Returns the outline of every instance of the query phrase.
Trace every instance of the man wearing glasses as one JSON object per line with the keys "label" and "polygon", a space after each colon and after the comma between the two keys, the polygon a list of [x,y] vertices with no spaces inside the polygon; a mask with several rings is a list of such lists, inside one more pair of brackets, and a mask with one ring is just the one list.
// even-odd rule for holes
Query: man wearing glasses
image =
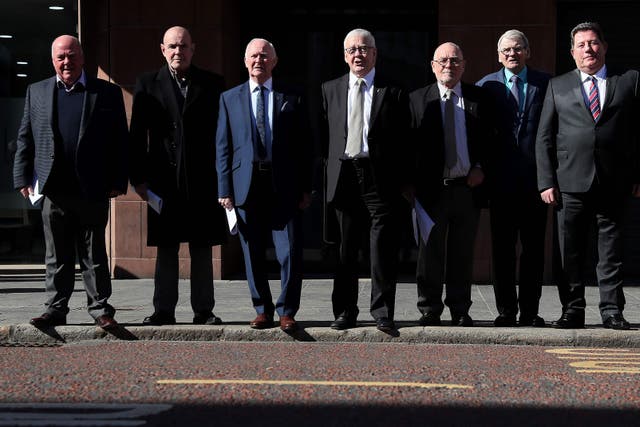
{"label": "man wearing glasses", "polygon": [[358,313],[357,299],[358,295],[359,251],[366,235],[369,240],[371,269],[371,313],[379,330],[388,333],[395,332],[394,311],[399,239],[398,224],[401,211],[408,206],[401,196],[409,183],[407,137],[409,117],[407,96],[400,89],[388,85],[375,68],[377,51],[374,37],[368,30],[355,29],[348,33],[344,41],[344,59],[351,71],[337,79],[322,84],[323,113],[322,132],[327,171],[326,200],[335,211],[340,231],[341,240],[332,296],[335,320],[330,327],[340,330],[355,327]]}
{"label": "man wearing glasses", "polygon": [[[490,203],[494,275],[494,287],[498,316],[494,321],[496,327],[528,326],[545,327],[545,321],[538,315],[539,303],[542,288],[547,207],[541,199],[537,190],[535,150],[535,141],[546,87],[551,76],[527,66],[530,53],[528,40],[522,32],[514,29],[504,33],[498,40],[498,61],[504,66],[501,70],[487,75],[476,84],[489,90],[496,104],[496,126],[499,136],[492,148],[491,160],[494,164],[494,175],[488,184]],[[519,262],[519,278],[516,274],[518,236],[522,247]],[[519,322],[515,321],[519,310],[520,314]],[[518,283],[519,295],[515,290]]]}
{"label": "man wearing glasses", "polygon": [[[412,139],[415,146],[416,170],[416,197],[435,223],[427,242],[419,241],[417,265],[418,308],[422,315],[418,323],[423,326],[437,326],[441,324],[440,317],[446,303],[449,308],[453,326],[473,327],[473,321],[468,314],[471,303],[471,277],[475,237],[481,207],[485,205],[486,199],[481,192],[488,167],[486,143],[492,141],[493,137],[486,115],[487,98],[482,88],[459,82],[466,68],[462,50],[456,44],[448,42],[437,47],[430,65],[438,82],[412,92],[410,96]],[[446,299],[442,301],[443,283],[446,283]]]}

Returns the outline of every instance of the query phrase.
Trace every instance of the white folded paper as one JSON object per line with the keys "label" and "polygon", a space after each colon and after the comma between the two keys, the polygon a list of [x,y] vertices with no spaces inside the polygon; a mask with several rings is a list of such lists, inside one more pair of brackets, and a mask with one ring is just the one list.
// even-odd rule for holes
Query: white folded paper
{"label": "white folded paper", "polygon": [[37,176],[34,171],[34,175],[32,185],[33,193],[29,195],[29,199],[32,205],[38,207],[42,202],[44,196],[41,192],[40,194],[39,182]]}
{"label": "white folded paper", "polygon": [[150,190],[147,190],[147,196],[148,200],[147,201],[149,205],[156,213],[160,214],[162,209],[163,203],[163,199],[157,195],[157,194]]}
{"label": "white folded paper", "polygon": [[419,245],[419,238],[422,238],[423,243],[426,245],[431,231],[435,223],[434,222],[427,213],[416,198],[412,213],[414,236],[417,245]]}
{"label": "white folded paper", "polygon": [[235,208],[231,208],[233,209],[225,209],[227,217],[227,219],[229,227],[230,234],[235,235],[237,234],[237,218]]}

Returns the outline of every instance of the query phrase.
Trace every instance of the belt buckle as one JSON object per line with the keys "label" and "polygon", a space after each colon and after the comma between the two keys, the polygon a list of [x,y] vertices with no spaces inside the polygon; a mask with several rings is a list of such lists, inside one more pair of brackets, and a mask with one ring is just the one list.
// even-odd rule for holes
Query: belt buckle
{"label": "belt buckle", "polygon": [[258,161],[257,163],[257,167],[258,171],[264,172],[268,172],[271,171],[271,164],[270,162],[266,162]]}
{"label": "belt buckle", "polygon": [[444,186],[448,186],[452,185],[455,181],[455,179],[453,178],[443,178],[443,184]]}

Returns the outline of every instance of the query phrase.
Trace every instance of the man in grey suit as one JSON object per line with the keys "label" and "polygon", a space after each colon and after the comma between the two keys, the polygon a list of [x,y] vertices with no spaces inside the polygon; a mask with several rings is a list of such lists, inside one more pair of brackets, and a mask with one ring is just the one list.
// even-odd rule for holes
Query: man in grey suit
{"label": "man in grey suit", "polygon": [[41,316],[30,319],[34,326],[44,328],[66,324],[69,300],[74,289],[76,251],[87,296],[89,314],[95,319],[96,324],[106,330],[118,328],[113,316],[116,311],[107,301],[111,294],[110,274],[105,246],[105,228],[107,224],[110,198],[126,193],[127,185],[127,125],[122,93],[119,87],[108,82],[87,76],[83,70],[84,60],[83,51],[77,38],[66,34],[55,39],[52,45],[52,61],[57,75],[31,85],[27,89],[23,119],[19,130],[14,169],[14,185],[26,199],[34,190],[34,181],[37,177],[38,188],[43,195],[42,213],[46,250],[45,260],[46,270],[45,284],[48,298],[45,304],[46,310]]}
{"label": "man in grey suit", "polygon": [[359,251],[364,236],[369,239],[371,270],[371,301],[370,310],[378,329],[386,333],[395,332],[394,311],[398,257],[400,215],[406,204],[401,193],[409,187],[411,168],[407,166],[408,140],[407,135],[409,120],[408,100],[405,92],[391,85],[375,68],[377,53],[374,36],[365,29],[353,29],[344,39],[344,59],[350,69],[349,73],[322,85],[323,112],[322,135],[327,172],[326,200],[335,210],[340,230],[339,260],[333,286],[332,301],[335,320],[330,327],[340,330],[355,327],[359,310],[357,306],[358,293]]}
{"label": "man in grey suit", "polygon": [[571,50],[577,69],[552,79],[549,84],[543,106],[536,144],[536,156],[538,167],[537,181],[542,200],[548,204],[556,206],[562,266],[569,288],[562,316],[552,325],[557,328],[570,329],[584,327],[584,312],[586,304],[584,293],[585,279],[584,264],[590,225],[595,222],[597,229],[598,262],[596,272],[600,295],[599,307],[605,329],[629,329],[630,325],[623,317],[625,299],[622,286],[622,245],[621,230],[625,200],[631,195],[640,196],[638,169],[638,142],[637,125],[640,96],[640,74],[635,70],[618,73],[609,70],[605,63],[607,47],[601,28],[597,23],[587,22],[577,25],[571,32]]}
{"label": "man in grey suit", "polygon": [[[495,124],[499,138],[491,145],[491,155],[487,157],[492,161],[494,174],[488,182],[494,274],[494,290],[499,316],[493,321],[497,327],[523,326],[545,327],[545,321],[538,314],[543,279],[545,234],[548,207],[538,196],[536,177],[535,143],[542,104],[550,75],[527,66],[530,55],[529,43],[525,34],[512,28],[498,39],[498,60],[504,68],[482,78],[477,84],[490,92],[496,105]],[[517,243],[519,239],[521,246],[518,269]],[[519,310],[520,314],[519,322],[515,321]]]}
{"label": "man in grey suit", "polygon": [[[311,136],[306,104],[300,90],[272,78],[272,72],[278,61],[275,48],[268,40],[257,38],[250,41],[245,50],[244,63],[249,75],[248,81],[222,93],[219,99],[219,112],[216,139],[216,162],[220,205],[229,210],[235,209],[238,217],[238,229],[244,257],[247,279],[256,316],[249,326],[255,329],[272,328],[274,321],[274,310],[279,316],[280,329],[291,333],[298,328],[294,317],[299,309],[303,270],[302,213],[311,203]],[[266,249],[270,239],[273,243],[277,259],[280,264],[281,290],[278,300],[274,306],[268,280]]]}

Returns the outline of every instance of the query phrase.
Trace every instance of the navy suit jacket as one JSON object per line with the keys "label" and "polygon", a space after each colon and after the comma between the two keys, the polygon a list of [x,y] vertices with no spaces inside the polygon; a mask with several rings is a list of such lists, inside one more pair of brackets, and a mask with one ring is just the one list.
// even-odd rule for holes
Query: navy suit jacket
{"label": "navy suit jacket", "polygon": [[[76,152],[76,173],[83,195],[89,199],[98,200],[107,199],[110,191],[116,190],[124,194],[127,190],[127,146],[128,136],[126,116],[121,89],[116,85],[103,80],[87,77],[86,82],[86,92],[80,126],[80,130]],[[55,76],[30,85],[27,89],[23,116],[18,135],[13,175],[15,188],[20,189],[32,184],[34,173],[38,176],[40,191],[47,196],[49,179],[55,160],[54,111],[56,80]]]}
{"label": "navy suit jacket", "polygon": [[493,173],[488,183],[492,192],[513,192],[523,190],[537,191],[537,184],[535,150],[535,144],[540,116],[547,86],[551,75],[528,68],[527,73],[527,91],[523,110],[518,120],[516,103],[510,95],[505,83],[504,69],[489,74],[475,84],[490,92],[495,108],[495,127],[497,131],[498,139],[491,146],[490,158]]}
{"label": "navy suit jacket", "polygon": [[599,120],[594,123],[590,112],[584,101],[580,74],[577,69],[550,80],[545,97],[536,144],[536,155],[538,167],[538,186],[540,191],[557,186],[561,192],[581,193],[589,191],[595,179],[606,191],[629,195],[631,184],[639,182],[638,153],[638,121],[640,109],[640,73],[633,69],[620,74],[607,70],[606,95]]}
{"label": "navy suit jacket", "polygon": [[[311,135],[308,112],[304,99],[297,90],[282,86],[274,79],[273,93],[272,132],[272,159],[273,187],[283,214],[290,217],[295,212],[304,192],[310,192],[312,171],[311,162]],[[249,83],[246,82],[220,94],[219,111],[216,138],[216,160],[219,197],[233,197],[235,206],[241,207],[247,203],[253,175],[254,147],[254,135],[256,131],[251,106]]]}
{"label": "navy suit jacket", "polygon": [[[414,179],[416,190],[416,196],[427,210],[439,200],[443,185],[444,159],[444,134],[440,95],[437,82],[414,91],[409,96],[410,101],[412,137],[416,155],[414,161]],[[490,111],[486,92],[481,88],[462,82],[461,88],[464,101],[467,142],[471,166],[478,164],[482,166],[486,181],[490,175],[487,144],[491,143],[494,137],[491,125]],[[473,189],[475,204],[479,207],[485,207],[486,203],[485,183]]]}

